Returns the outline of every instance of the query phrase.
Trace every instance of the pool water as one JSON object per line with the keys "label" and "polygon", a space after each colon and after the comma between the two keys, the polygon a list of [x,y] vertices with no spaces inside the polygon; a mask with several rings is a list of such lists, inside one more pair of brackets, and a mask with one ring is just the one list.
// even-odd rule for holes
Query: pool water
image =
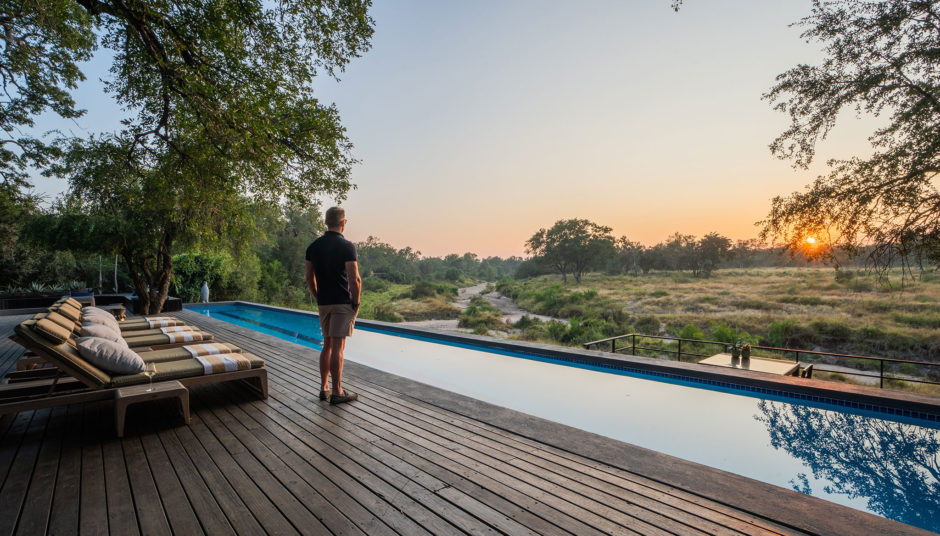
{"label": "pool water", "polygon": [[[561,362],[543,358],[395,334],[372,329],[358,329],[347,343],[346,359],[464,395],[667,454],[798,491],[940,533],[940,434],[937,423],[799,401],[783,396],[756,396],[743,390],[706,388],[702,384]],[[237,304],[214,306],[188,306],[194,311],[309,347],[313,363],[322,338],[317,318],[309,314]]]}

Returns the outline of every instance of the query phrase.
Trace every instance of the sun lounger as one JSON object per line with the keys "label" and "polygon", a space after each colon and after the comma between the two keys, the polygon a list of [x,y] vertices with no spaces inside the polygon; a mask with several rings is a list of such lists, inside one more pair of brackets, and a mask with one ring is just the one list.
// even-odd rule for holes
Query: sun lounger
{"label": "sun lounger", "polygon": [[[160,328],[115,332],[115,335],[123,338],[131,348],[155,347],[165,347],[175,345],[182,345],[194,342],[213,341],[213,335],[188,326],[171,326]],[[88,322],[84,324],[66,316],[68,312],[54,307],[47,313],[38,313],[33,319],[46,318],[71,331],[77,336],[97,336],[93,333],[83,333],[83,328]],[[105,327],[110,329],[110,325]],[[94,330],[90,326],[89,330]]]}
{"label": "sun lounger", "polygon": [[[133,374],[115,374],[93,364],[82,356],[71,337],[71,332],[47,318],[26,320],[15,327],[14,339],[57,368],[66,379],[57,374],[52,377],[0,385],[0,414],[10,413],[82,402],[113,399],[118,388],[148,383],[148,378],[142,372]],[[228,352],[237,348],[231,345],[217,344],[200,344],[201,349],[189,350],[184,347],[142,353],[144,358],[157,363],[157,371],[153,379],[154,385],[167,381],[176,381],[188,388],[201,384],[243,380],[263,398],[267,398],[267,373],[262,359],[247,352]]]}

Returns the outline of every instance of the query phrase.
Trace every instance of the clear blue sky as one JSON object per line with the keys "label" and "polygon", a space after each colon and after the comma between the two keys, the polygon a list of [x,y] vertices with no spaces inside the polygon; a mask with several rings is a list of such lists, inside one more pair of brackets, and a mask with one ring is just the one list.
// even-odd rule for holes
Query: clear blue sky
{"label": "clear blue sky", "polygon": [[[755,238],[754,222],[765,217],[772,197],[800,189],[825,169],[825,159],[867,153],[872,120],[847,118],[820,152],[816,167],[797,171],[770,155],[767,145],[787,126],[787,118],[760,99],[778,74],[799,63],[819,61],[819,46],[806,44],[789,24],[810,13],[810,0],[687,0],[679,13],[671,11],[668,0],[592,0],[583,2],[520,0],[448,2],[420,0],[376,0],[372,13],[377,24],[372,49],[349,66],[339,82],[323,78],[318,89],[323,101],[336,103],[360,164],[352,172],[357,187],[347,198],[348,238],[359,241],[372,234],[397,247],[411,246],[426,255],[472,252],[482,255],[523,255],[525,239],[561,218],[586,218],[614,228],[614,234],[652,245],[676,231],[699,236],[714,230],[734,239]],[[61,128],[80,134],[117,128],[122,112],[102,91],[99,79],[108,76],[109,57],[100,54],[85,70],[89,79],[75,96],[89,114],[73,123],[44,117],[40,129]],[[65,189],[62,181],[36,179],[37,190],[52,195]]]}

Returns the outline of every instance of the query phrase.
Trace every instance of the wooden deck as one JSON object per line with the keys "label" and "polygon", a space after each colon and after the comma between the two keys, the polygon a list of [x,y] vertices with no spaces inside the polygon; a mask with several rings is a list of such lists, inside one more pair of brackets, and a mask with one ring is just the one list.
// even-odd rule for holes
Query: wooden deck
{"label": "wooden deck", "polygon": [[[191,392],[192,425],[183,425],[172,400],[131,406],[124,439],[115,438],[112,403],[95,403],[20,413],[0,420],[0,534],[68,534],[402,534],[804,534],[818,531],[794,529],[747,509],[719,502],[643,475],[642,467],[631,470],[577,454],[564,445],[578,441],[579,432],[570,428],[553,446],[526,433],[488,424],[487,414],[505,415],[507,411],[454,395],[443,406],[414,397],[417,384],[348,362],[344,378],[350,389],[362,395],[357,403],[333,407],[318,401],[318,367],[311,350],[186,311],[178,316],[267,359],[271,397],[261,402],[239,384],[198,387]],[[23,317],[0,317],[0,371],[10,370],[23,350],[5,338]],[[836,507],[842,518],[861,522],[879,518]],[[846,534],[860,533],[853,527],[844,526]],[[449,395],[435,391],[434,400]],[[525,415],[512,417],[526,424]]]}

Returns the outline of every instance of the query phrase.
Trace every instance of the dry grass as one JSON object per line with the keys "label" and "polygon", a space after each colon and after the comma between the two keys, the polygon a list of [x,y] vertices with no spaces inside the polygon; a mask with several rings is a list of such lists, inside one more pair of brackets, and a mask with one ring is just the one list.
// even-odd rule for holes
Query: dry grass
{"label": "dry grass", "polygon": [[[900,271],[891,273],[883,280],[872,274],[845,272],[838,277],[832,268],[762,268],[723,270],[706,279],[668,272],[654,273],[636,278],[628,276],[586,275],[581,285],[568,284],[565,292],[581,292],[593,288],[607,307],[615,306],[635,317],[655,317],[670,330],[674,331],[687,324],[695,324],[707,334],[713,322],[724,321],[761,338],[763,342],[778,342],[792,347],[925,360],[940,360],[940,278],[927,278],[923,281],[902,281]],[[784,322],[792,326],[786,340],[770,341],[770,324]],[[561,281],[559,277],[542,277],[526,284],[546,287]]]}

